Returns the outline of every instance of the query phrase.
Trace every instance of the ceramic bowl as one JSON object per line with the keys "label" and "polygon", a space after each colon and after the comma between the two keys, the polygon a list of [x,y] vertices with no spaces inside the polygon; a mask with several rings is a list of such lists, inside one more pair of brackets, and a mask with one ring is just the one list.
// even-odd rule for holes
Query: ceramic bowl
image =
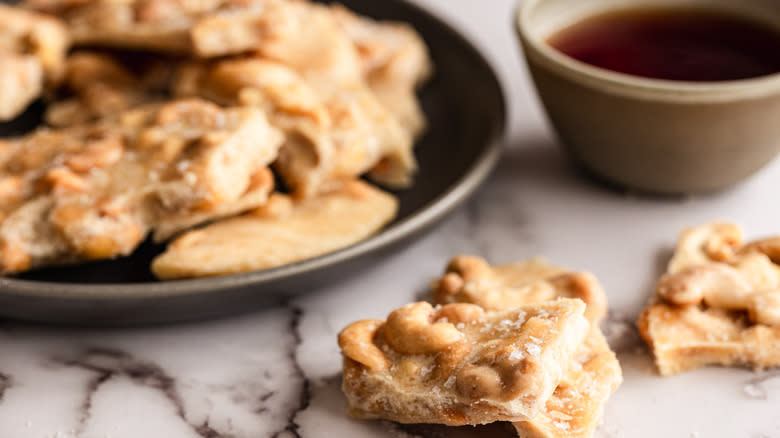
{"label": "ceramic bowl", "polygon": [[772,0],[526,0],[517,8],[516,29],[533,79],[542,102],[564,148],[574,160],[600,177],[623,186],[645,191],[676,194],[715,191],[737,183],[766,165],[780,150],[780,74],[744,80],[716,82],[688,82],[650,79],[614,72],[589,65],[567,56],[548,45],[545,41],[556,32],[589,16],[614,9],[668,6],[715,8],[755,17],[780,28],[780,2]]}

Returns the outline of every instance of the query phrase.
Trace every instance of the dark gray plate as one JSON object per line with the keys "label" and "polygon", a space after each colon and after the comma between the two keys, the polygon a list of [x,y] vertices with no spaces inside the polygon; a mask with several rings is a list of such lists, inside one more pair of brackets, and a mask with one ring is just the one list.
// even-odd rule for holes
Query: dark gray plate
{"label": "dark gray plate", "polygon": [[[411,239],[441,219],[469,196],[487,176],[497,161],[505,123],[505,104],[500,85],[489,65],[475,48],[460,34],[422,9],[400,0],[341,0],[347,7],[368,16],[409,22],[421,32],[430,48],[437,73],[420,93],[430,129],[417,145],[416,153],[421,167],[415,184],[411,189],[395,193],[400,198],[400,212],[397,219],[376,236],[341,251],[279,268],[217,278],[161,282],[155,280],[149,270],[150,260],[163,249],[147,242],[130,257],[75,266],[40,270],[12,278],[0,278],[0,316],[40,322],[103,326],[121,326],[186,321],[244,312],[297,293],[314,289],[324,284],[348,277],[351,273],[365,265],[377,262],[379,257]],[[37,104],[17,121],[0,125],[0,134],[9,135],[25,131],[35,124],[42,108]]]}

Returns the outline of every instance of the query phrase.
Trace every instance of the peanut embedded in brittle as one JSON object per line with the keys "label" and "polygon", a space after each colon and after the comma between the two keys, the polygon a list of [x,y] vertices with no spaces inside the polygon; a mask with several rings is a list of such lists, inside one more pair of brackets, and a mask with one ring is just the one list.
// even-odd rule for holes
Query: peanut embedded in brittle
{"label": "peanut embedded in brittle", "polygon": [[0,204],[4,204],[6,205],[10,203],[14,200],[20,198],[23,194],[24,187],[22,178],[18,176],[7,176],[0,178]]}
{"label": "peanut embedded in brittle", "polygon": [[363,320],[351,324],[339,333],[338,340],[339,346],[345,355],[351,359],[361,363],[371,370],[381,370],[387,367],[388,363],[386,358],[382,352],[374,343],[374,338],[378,330],[384,323],[380,320]]}
{"label": "peanut embedded in brittle", "polygon": [[717,307],[733,308],[733,301],[746,295],[749,291],[750,287],[741,277],[737,271],[727,266],[715,265],[706,265],[687,268],[674,274],[667,274],[659,280],[656,290],[659,296],[671,303],[679,305],[690,305],[697,304],[704,300],[710,305]]}
{"label": "peanut embedded in brittle", "polygon": [[672,273],[664,275],[659,281],[656,287],[656,294],[667,302],[679,306],[697,305],[702,302],[711,307],[729,310],[747,311],[749,320],[754,323],[772,326],[780,325],[780,290],[776,290],[778,273],[776,268],[762,252],[771,252],[770,239],[738,249],[740,256],[733,256],[727,261],[732,264],[717,263],[689,266]]}
{"label": "peanut embedded in brittle", "polygon": [[118,162],[121,158],[124,150],[121,138],[119,134],[107,134],[88,143],[86,147],[79,151],[67,154],[64,158],[64,164],[75,172],[84,173],[97,168],[106,168]]}
{"label": "peanut embedded in brittle", "polygon": [[763,239],[749,243],[740,248],[739,253],[742,254],[748,254],[756,252],[766,255],[773,263],[780,264],[780,236]]}
{"label": "peanut embedded in brittle", "polygon": [[464,339],[463,335],[451,322],[434,322],[435,311],[429,303],[423,302],[409,304],[393,311],[388,317],[385,329],[385,334],[387,341],[396,351],[409,354],[422,354],[440,351]]}
{"label": "peanut embedded in brittle", "polygon": [[451,297],[455,296],[465,288],[489,287],[494,281],[494,274],[487,262],[479,257],[467,256],[457,256],[451,260],[446,270],[448,272],[433,287],[434,300],[440,303],[449,302]]}
{"label": "peanut embedded in brittle", "polygon": [[712,223],[685,230],[682,234],[673,257],[668,266],[669,273],[676,273],[688,267],[726,260],[735,254],[736,250],[742,243],[742,231],[737,225],[726,223]]}
{"label": "peanut embedded in brittle", "polygon": [[77,175],[70,170],[66,168],[57,167],[49,170],[45,176],[45,182],[49,184],[51,193],[56,196],[66,194],[78,193],[86,190],[88,186],[88,182],[83,178]]}
{"label": "peanut embedded in brittle", "polygon": [[445,320],[453,324],[470,323],[479,319],[485,315],[485,311],[481,307],[469,304],[461,303],[456,303],[454,304],[446,305],[439,308],[434,317],[435,320]]}

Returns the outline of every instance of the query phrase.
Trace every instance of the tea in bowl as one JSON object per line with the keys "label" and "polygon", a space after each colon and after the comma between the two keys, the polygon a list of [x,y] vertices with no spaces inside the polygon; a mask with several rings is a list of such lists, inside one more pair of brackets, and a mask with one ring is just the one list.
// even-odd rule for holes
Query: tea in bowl
{"label": "tea in bowl", "polygon": [[735,184],[765,166],[780,150],[780,3],[771,0],[623,0],[526,0],[518,9],[517,30],[537,91],[563,146],[576,162],[603,178],[620,185],[645,191],[676,194],[714,191]]}

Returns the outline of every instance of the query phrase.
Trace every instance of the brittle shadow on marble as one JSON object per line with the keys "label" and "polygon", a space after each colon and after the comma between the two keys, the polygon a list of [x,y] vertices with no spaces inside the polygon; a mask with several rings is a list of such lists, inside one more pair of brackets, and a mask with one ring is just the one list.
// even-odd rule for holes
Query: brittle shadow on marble
{"label": "brittle shadow on marble", "polygon": [[548,139],[539,137],[519,140],[511,143],[506,149],[493,175],[493,179],[503,179],[508,178],[526,183],[544,186],[545,191],[557,191],[564,187],[569,191],[579,185],[579,190],[591,192],[595,191],[607,194],[622,196],[632,196],[637,195],[647,199],[663,202],[686,199],[688,195],[662,194],[638,190],[615,183],[593,173],[563,151],[563,147]]}
{"label": "brittle shadow on marble", "polygon": [[[501,183],[507,182],[537,185],[543,185],[552,191],[557,191],[564,187],[591,182],[585,174],[565,156],[555,144],[545,139],[530,139],[511,144],[506,148],[503,155],[489,181]],[[586,186],[590,189],[601,188],[596,185],[590,184]],[[486,184],[486,187],[493,187],[493,184]]]}
{"label": "brittle shadow on marble", "polygon": [[439,425],[416,424],[410,425],[397,425],[396,427],[407,434],[404,438],[488,438],[512,438],[517,436],[512,430],[511,423],[503,422],[497,422],[492,424],[477,426],[451,427]]}

